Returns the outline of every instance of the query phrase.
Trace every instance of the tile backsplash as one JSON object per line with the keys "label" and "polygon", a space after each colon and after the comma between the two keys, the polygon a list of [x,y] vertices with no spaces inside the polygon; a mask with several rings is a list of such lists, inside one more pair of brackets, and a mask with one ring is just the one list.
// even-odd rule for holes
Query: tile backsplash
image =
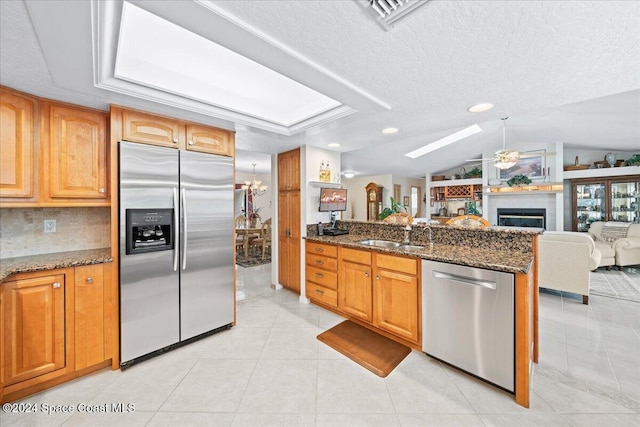
{"label": "tile backsplash", "polygon": [[[106,207],[93,207],[89,208],[0,208],[0,259],[41,254],[110,247],[110,209]],[[44,220],[56,220],[56,233],[44,233]]]}

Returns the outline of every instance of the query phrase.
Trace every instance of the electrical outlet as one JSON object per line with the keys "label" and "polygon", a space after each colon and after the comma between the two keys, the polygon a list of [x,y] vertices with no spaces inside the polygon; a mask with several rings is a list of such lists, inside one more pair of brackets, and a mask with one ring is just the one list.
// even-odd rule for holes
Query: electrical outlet
{"label": "electrical outlet", "polygon": [[55,233],[56,231],[56,220],[54,219],[50,219],[48,220],[44,220],[44,233]]}

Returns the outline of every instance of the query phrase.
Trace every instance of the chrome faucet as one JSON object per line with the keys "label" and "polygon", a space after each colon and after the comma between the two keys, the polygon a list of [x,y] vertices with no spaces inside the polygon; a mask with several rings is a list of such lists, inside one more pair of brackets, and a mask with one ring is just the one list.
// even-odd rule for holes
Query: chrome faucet
{"label": "chrome faucet", "polygon": [[410,245],[411,243],[411,233],[412,229],[410,225],[406,225],[404,229],[404,237],[403,244],[406,245]]}
{"label": "chrome faucet", "polygon": [[432,234],[432,230],[431,225],[428,225],[427,227],[429,234],[429,248],[432,249],[433,249],[434,244],[433,243]]}

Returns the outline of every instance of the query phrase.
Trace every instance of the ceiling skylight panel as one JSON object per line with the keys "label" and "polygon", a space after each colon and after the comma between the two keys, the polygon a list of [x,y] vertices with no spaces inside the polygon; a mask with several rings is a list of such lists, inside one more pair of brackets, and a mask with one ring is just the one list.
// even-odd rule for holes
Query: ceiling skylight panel
{"label": "ceiling skylight panel", "polygon": [[123,11],[115,68],[115,77],[183,96],[286,126],[290,126],[339,106],[339,102],[205,38],[165,20],[125,1]]}

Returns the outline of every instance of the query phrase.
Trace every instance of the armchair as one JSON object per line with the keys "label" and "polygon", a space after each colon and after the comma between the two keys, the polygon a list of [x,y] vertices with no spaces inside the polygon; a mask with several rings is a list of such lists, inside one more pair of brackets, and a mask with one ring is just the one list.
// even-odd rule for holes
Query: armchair
{"label": "armchair", "polygon": [[[616,265],[621,270],[624,266],[640,264],[640,224],[632,224],[611,222],[603,222],[599,221],[591,224],[588,233],[595,239],[596,248],[601,251],[603,258],[599,266],[607,266]],[[618,238],[607,238],[606,225],[617,225],[621,224],[626,227],[626,236]]]}
{"label": "armchair", "polygon": [[545,231],[538,239],[538,282],[540,287],[574,293],[582,295],[582,303],[587,305],[590,285],[590,277],[589,272],[598,268],[602,257],[591,236],[586,233],[574,232],[561,232]]}

